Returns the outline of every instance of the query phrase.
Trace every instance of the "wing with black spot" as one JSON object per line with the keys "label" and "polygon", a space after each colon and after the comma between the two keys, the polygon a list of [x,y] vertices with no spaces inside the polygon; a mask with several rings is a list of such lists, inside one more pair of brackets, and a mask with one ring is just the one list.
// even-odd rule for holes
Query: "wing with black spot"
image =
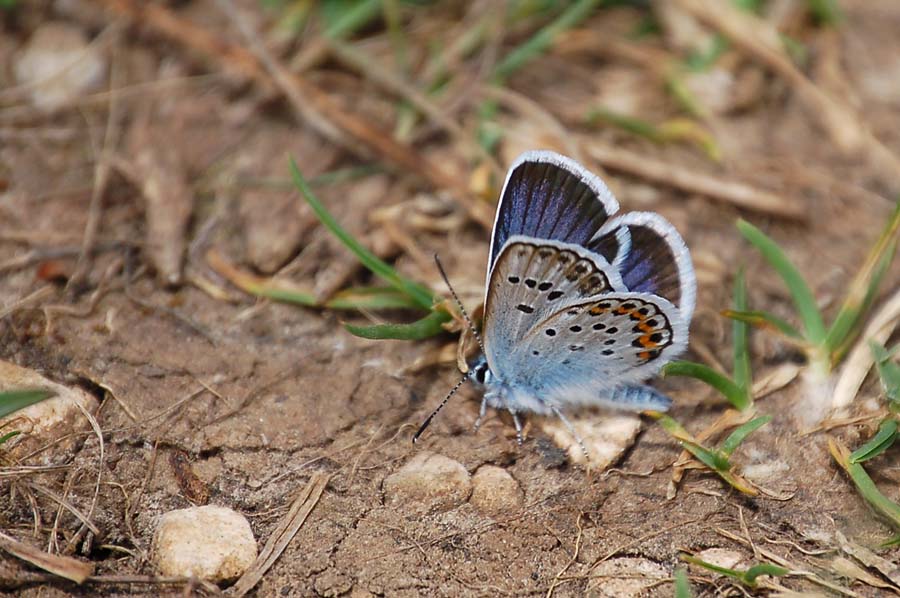
{"label": "wing with black spot", "polygon": [[501,376],[509,371],[507,366],[509,356],[523,350],[527,335],[538,325],[566,306],[586,300],[586,298],[624,289],[619,276],[612,267],[599,256],[580,246],[525,237],[511,237],[502,250],[490,278],[485,309],[484,335],[488,362],[494,374]]}

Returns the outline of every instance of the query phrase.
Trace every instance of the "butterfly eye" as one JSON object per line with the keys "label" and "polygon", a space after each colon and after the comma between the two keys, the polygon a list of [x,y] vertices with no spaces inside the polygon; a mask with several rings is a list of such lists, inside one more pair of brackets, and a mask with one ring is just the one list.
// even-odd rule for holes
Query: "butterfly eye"
{"label": "butterfly eye", "polygon": [[475,377],[476,381],[480,384],[484,384],[486,379],[487,369],[487,363],[480,365],[476,368],[475,373]]}

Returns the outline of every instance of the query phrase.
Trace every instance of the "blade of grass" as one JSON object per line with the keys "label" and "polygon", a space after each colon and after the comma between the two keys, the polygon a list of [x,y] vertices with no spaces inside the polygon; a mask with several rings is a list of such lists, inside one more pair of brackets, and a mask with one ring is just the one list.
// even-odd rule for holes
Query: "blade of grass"
{"label": "blade of grass", "polygon": [[810,11],[817,21],[825,25],[833,26],[837,26],[842,19],[841,11],[836,0],[806,0]]}
{"label": "blade of grass", "polygon": [[675,571],[674,579],[675,593],[675,598],[692,598],[692,593],[686,569],[682,567],[678,567]]}
{"label": "blade of grass", "polygon": [[842,444],[833,438],[829,438],[829,450],[835,460],[845,471],[857,487],[858,491],[874,510],[883,517],[896,529],[900,529],[900,506],[890,500],[880,492],[861,464],[850,462],[850,451]]}
{"label": "blade of grass", "polygon": [[771,421],[772,417],[770,414],[753,419],[734,430],[719,447],[719,451],[729,458],[737,448],[750,434]]}
{"label": "blade of grass", "polygon": [[900,408],[900,366],[892,360],[892,354],[897,351],[897,347],[890,352],[884,347],[870,339],[869,344],[877,368],[883,389],[888,400],[891,410],[895,412]]}
{"label": "blade of grass", "polygon": [[420,320],[407,324],[383,324],[367,326],[360,326],[345,324],[345,328],[352,334],[364,338],[376,340],[421,340],[435,336],[445,331],[442,325],[451,320],[451,316],[444,311],[433,311]]}
{"label": "blade of grass", "polygon": [[787,322],[765,311],[748,311],[722,310],[721,315],[728,318],[742,321],[759,328],[771,330],[779,333],[790,339],[799,341],[803,340],[803,335]]}
{"label": "blade of grass", "polygon": [[663,376],[685,376],[694,378],[702,381],[716,389],[721,394],[736,408],[742,411],[750,406],[749,394],[745,393],[737,384],[724,375],[703,364],[685,361],[675,361],[666,365],[662,371]]}
{"label": "blade of grass", "polygon": [[898,427],[897,419],[890,418],[882,421],[879,426],[879,429],[875,436],[863,445],[851,453],[848,461],[852,464],[860,463],[878,456],[892,446],[897,437]]}
{"label": "blade of grass", "polygon": [[769,264],[780,276],[790,292],[804,328],[804,336],[811,345],[822,346],[826,337],[826,330],[819,310],[812,292],[799,272],[776,243],[759,229],[741,218],[737,224],[738,229],[745,238],[758,249]]}
{"label": "blade of grass", "polygon": [[779,576],[783,576],[788,574],[791,570],[769,563],[761,563],[753,566],[745,571],[741,571],[724,567],[710,563],[691,555],[681,554],[681,560],[699,566],[703,568],[726,576],[741,582],[751,588],[755,588],[757,584],[757,578],[762,575]]}
{"label": "blade of grass", "polygon": [[389,265],[364,247],[338,223],[319,200],[315,197],[292,157],[290,163],[291,174],[295,184],[320,220],[345,246],[353,252],[364,266],[398,290],[407,294],[422,308],[430,310],[435,302],[435,298],[431,291],[422,285],[402,277]]}
{"label": "blade of grass", "polygon": [[727,460],[722,458],[717,452],[704,447],[678,422],[669,416],[656,412],[652,412],[651,415],[660,425],[665,430],[682,445],[682,447],[693,455],[700,461],[711,469],[717,472],[726,471],[730,469],[730,465]]}
{"label": "blade of grass", "polygon": [[[749,407],[752,403],[752,395],[751,391],[752,379],[751,368],[748,345],[749,340],[749,325],[743,321],[735,319],[732,326],[733,340],[733,381],[743,392],[746,397],[746,403]],[[734,283],[734,310],[745,313],[748,307],[748,300],[743,268],[739,268]]]}
{"label": "blade of grass", "polygon": [[897,234],[900,229],[900,202],[897,202],[888,222],[870,251],[863,265],[850,285],[847,295],[834,321],[829,329],[825,342],[829,353],[834,353],[841,346],[846,344],[861,316],[868,308],[874,298],[881,280],[893,260],[897,247]]}
{"label": "blade of grass", "polygon": [[4,417],[14,412],[56,395],[54,391],[43,389],[23,389],[0,392],[0,418]]}
{"label": "blade of grass", "polygon": [[492,82],[502,85],[506,78],[548,48],[554,41],[559,34],[577,25],[591,14],[593,10],[603,2],[603,0],[576,0],[554,20],[541,29],[530,38],[507,54],[495,68],[492,78]]}
{"label": "blade of grass", "polygon": [[20,431],[12,431],[0,436],[0,446],[1,446],[8,441],[21,433]]}
{"label": "blade of grass", "polygon": [[338,310],[358,310],[369,309],[373,310],[388,309],[414,309],[419,307],[409,296],[393,288],[377,287],[356,287],[339,291],[323,305],[327,308]]}
{"label": "blade of grass", "polygon": [[333,38],[343,38],[354,32],[364,26],[382,13],[382,0],[362,0],[354,4],[349,8],[345,7],[334,15],[335,16],[327,26],[323,32],[326,37]]}

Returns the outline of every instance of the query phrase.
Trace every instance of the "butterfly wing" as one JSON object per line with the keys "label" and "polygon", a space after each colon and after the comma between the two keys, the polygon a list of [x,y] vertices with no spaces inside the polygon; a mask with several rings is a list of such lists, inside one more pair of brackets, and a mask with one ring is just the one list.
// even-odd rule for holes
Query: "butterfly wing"
{"label": "butterfly wing", "polygon": [[601,257],[577,246],[513,236],[502,250],[492,274],[485,311],[486,358],[493,374],[516,394],[508,400],[520,404],[540,402],[549,408],[575,404],[617,403],[614,389],[646,379],[686,347],[688,335],[687,324],[676,306],[666,299],[649,293],[626,291],[616,271]]}
{"label": "butterfly wing", "polygon": [[[521,235],[585,246],[596,234],[609,217],[618,210],[618,203],[604,183],[596,176],[571,159],[551,151],[531,151],[523,154],[513,163],[506,178],[495,217],[488,268],[488,277],[503,247],[512,236]],[[623,243],[614,234],[607,237],[601,247],[588,247],[613,262],[618,246]]]}
{"label": "butterfly wing", "polygon": [[624,289],[618,273],[601,257],[591,253],[580,246],[519,236],[514,236],[507,241],[492,273],[487,293],[484,322],[484,335],[487,360],[492,372],[501,379],[515,374],[518,362],[507,359],[523,350],[527,336],[537,323],[546,319],[565,306],[595,295]]}
{"label": "butterfly wing", "polygon": [[689,252],[681,236],[671,224],[658,214],[650,212],[632,212],[608,220],[600,230],[594,243],[598,245],[618,244],[619,239],[628,239],[628,245],[620,249],[615,265],[619,271],[626,287],[629,291],[646,293],[663,297],[677,307],[684,321],[689,322],[694,309],[696,297],[696,279]]}

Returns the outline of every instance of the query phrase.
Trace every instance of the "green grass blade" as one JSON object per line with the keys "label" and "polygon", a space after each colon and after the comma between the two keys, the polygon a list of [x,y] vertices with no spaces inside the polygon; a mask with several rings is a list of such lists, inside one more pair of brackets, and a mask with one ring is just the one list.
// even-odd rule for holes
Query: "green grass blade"
{"label": "green grass blade", "polygon": [[675,571],[674,579],[675,593],[675,598],[692,598],[692,593],[686,569],[682,567],[678,567]]}
{"label": "green grass blade", "polygon": [[900,412],[900,378],[900,366],[896,362],[892,361],[892,354],[897,351],[897,346],[890,353],[881,345],[870,339],[869,346],[874,358],[884,392],[889,402],[889,406],[893,412]]}
{"label": "green grass blade", "polygon": [[419,307],[417,303],[407,295],[393,288],[377,287],[358,287],[341,290],[325,303],[326,308],[338,310],[361,310],[368,309],[372,310],[389,309],[414,309]]}
{"label": "green grass blade", "polygon": [[[743,321],[735,319],[732,326],[733,340],[733,382],[743,391],[748,406],[752,404],[752,396],[751,392],[752,378],[749,351],[749,325]],[[734,283],[734,310],[741,312],[747,311],[748,300],[743,268],[737,271]]]}
{"label": "green grass blade", "polygon": [[336,12],[334,17],[323,32],[326,37],[333,38],[343,38],[348,36],[366,25],[374,19],[382,14],[382,0],[361,0],[348,8],[344,7],[340,12]]}
{"label": "green grass blade", "polygon": [[897,203],[878,239],[869,252],[864,263],[851,283],[845,299],[834,321],[828,331],[826,345],[829,353],[835,353],[842,345],[846,345],[862,315],[868,310],[884,275],[892,263],[897,247],[897,235],[900,230],[900,202]]}
{"label": "green grass blade", "polygon": [[681,424],[669,416],[658,413],[653,416],[657,421],[661,427],[680,443],[682,447],[693,455],[701,462],[714,471],[727,471],[731,468],[729,462],[716,452],[708,449],[704,447],[692,437]]}
{"label": "green grass blade", "polygon": [[806,340],[813,345],[822,346],[826,337],[826,330],[819,310],[812,292],[799,272],[776,243],[759,229],[741,218],[737,224],[738,229],[745,238],[758,249],[769,264],[780,276],[790,292],[796,309],[803,323]]}
{"label": "green grass blade", "polygon": [[848,461],[852,464],[860,463],[878,456],[892,446],[898,435],[898,425],[897,420],[893,418],[889,418],[882,421],[879,426],[879,429],[875,436],[856,450],[852,452]]}
{"label": "green grass blade", "polygon": [[536,33],[529,39],[506,55],[496,67],[492,78],[494,83],[501,83],[514,72],[543,52],[551,45],[559,34],[577,25],[591,14],[593,10],[603,2],[603,0],[576,0],[563,12],[559,16]]}
{"label": "green grass blade", "polygon": [[839,6],[837,0],[806,0],[810,11],[818,22],[830,26],[837,26],[842,19],[842,14]]}
{"label": "green grass blade", "polygon": [[749,396],[729,378],[722,374],[703,364],[685,361],[675,361],[665,365],[662,371],[663,376],[683,376],[695,378],[702,381],[716,389],[736,408],[742,411],[749,407]]}
{"label": "green grass blade", "polygon": [[383,324],[367,326],[360,326],[345,324],[345,328],[352,334],[368,339],[381,340],[389,339],[398,340],[421,340],[435,336],[445,331],[442,325],[451,319],[450,315],[442,311],[433,311],[422,319],[408,324]]}
{"label": "green grass blade", "polygon": [[12,431],[0,436],[0,446],[1,446],[8,441],[21,433],[20,431]]}
{"label": "green grass blade", "polygon": [[845,471],[854,483],[862,496],[874,510],[886,519],[895,529],[900,529],[900,505],[893,502],[881,493],[860,463],[851,463],[849,450],[834,439],[829,439],[829,450],[836,461]]}
{"label": "green grass blade", "polygon": [[882,544],[882,547],[887,548],[889,547],[900,546],[900,535],[899,535],[889,540]]}
{"label": "green grass blade", "polygon": [[768,312],[751,310],[747,311],[724,310],[720,313],[725,317],[742,321],[758,328],[772,330],[777,332],[792,340],[800,341],[804,338],[799,331],[787,322]]}
{"label": "green grass blade", "polygon": [[713,572],[718,573],[739,581],[744,581],[744,573],[737,570],[724,567],[707,562],[697,557],[685,554],[681,554],[680,557],[682,561],[693,564]]}
{"label": "green grass blade", "polygon": [[732,432],[719,447],[719,451],[730,458],[733,453],[737,448],[750,434],[771,421],[772,415],[767,415],[755,418],[739,427]]}
{"label": "green grass blade", "polygon": [[757,578],[762,575],[768,575],[774,577],[780,577],[791,573],[789,569],[769,563],[761,563],[750,567],[743,575],[744,581],[752,587],[755,587]]}
{"label": "green grass blade", "polygon": [[0,418],[4,417],[16,411],[56,395],[55,391],[40,389],[22,389],[18,390],[0,392]]}
{"label": "green grass blade", "polygon": [[290,163],[291,174],[295,184],[305,199],[310,205],[321,222],[349,249],[355,254],[362,264],[375,274],[397,289],[405,293],[414,300],[419,307],[430,310],[435,302],[435,298],[431,291],[422,285],[401,277],[392,267],[365,248],[337,222],[324,206],[313,194],[292,157]]}

